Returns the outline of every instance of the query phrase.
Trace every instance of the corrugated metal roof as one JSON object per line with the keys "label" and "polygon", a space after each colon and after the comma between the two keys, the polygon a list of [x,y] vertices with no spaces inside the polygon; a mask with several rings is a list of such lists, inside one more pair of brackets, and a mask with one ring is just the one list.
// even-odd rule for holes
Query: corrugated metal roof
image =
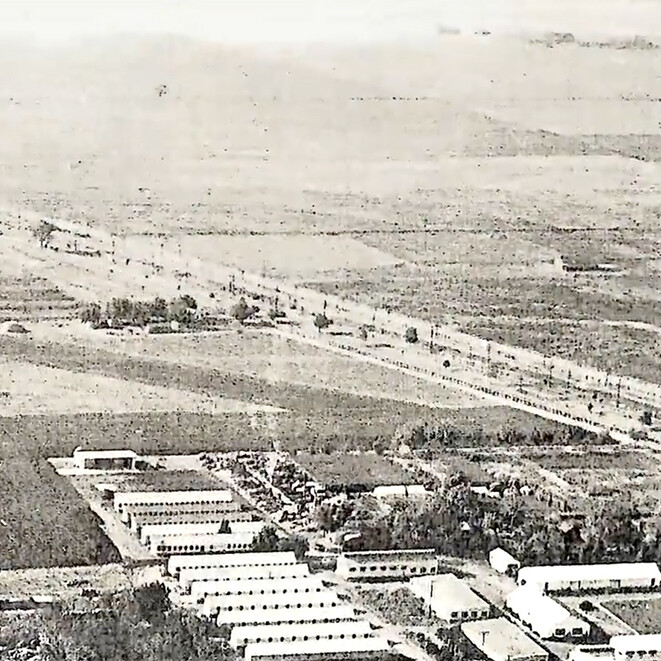
{"label": "corrugated metal roof", "polygon": [[579,565],[561,565],[524,567],[519,570],[517,580],[521,582],[541,584],[548,582],[559,581],[623,580],[630,579],[661,579],[661,573],[656,563],[613,563],[611,564]]}
{"label": "corrugated metal roof", "polygon": [[[381,637],[348,639],[327,639],[314,641],[314,654],[340,654],[354,652],[375,652],[386,651],[390,649],[388,641]],[[245,653],[246,661],[264,656],[278,656],[311,655],[310,640],[279,643],[252,643],[246,646]]]}
{"label": "corrugated metal roof", "polygon": [[356,618],[355,610],[350,605],[341,605],[328,608],[324,606],[286,609],[263,609],[252,611],[221,611],[217,620],[218,625],[227,624],[235,625],[248,624],[270,624],[294,622],[321,622],[325,620],[352,620]]}

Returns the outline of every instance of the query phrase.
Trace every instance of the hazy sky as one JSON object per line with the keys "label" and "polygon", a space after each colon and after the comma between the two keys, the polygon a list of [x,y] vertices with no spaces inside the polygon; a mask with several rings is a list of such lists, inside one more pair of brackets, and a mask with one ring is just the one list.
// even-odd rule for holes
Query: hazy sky
{"label": "hazy sky", "polygon": [[0,0],[0,35],[15,34],[30,35],[39,40],[68,40],[73,36],[119,32],[176,33],[220,41],[269,42],[348,41],[398,38],[433,38],[439,25],[470,30],[489,29],[495,31],[559,30],[620,34],[661,34],[661,0]]}

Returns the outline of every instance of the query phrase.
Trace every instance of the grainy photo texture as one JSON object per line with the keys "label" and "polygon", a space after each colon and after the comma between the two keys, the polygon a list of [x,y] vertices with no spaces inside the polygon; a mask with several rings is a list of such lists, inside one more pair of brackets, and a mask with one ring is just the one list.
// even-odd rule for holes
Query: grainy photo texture
{"label": "grainy photo texture", "polygon": [[0,661],[661,661],[661,0],[0,0]]}

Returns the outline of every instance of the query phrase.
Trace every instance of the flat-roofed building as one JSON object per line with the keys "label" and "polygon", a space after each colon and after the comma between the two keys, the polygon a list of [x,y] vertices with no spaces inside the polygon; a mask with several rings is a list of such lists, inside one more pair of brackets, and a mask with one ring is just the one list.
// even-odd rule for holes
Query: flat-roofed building
{"label": "flat-roofed building", "polygon": [[661,658],[661,634],[648,634],[646,635],[621,635],[613,636],[610,640],[610,645],[613,651],[615,661],[630,661],[634,659],[645,661],[659,661]]}
{"label": "flat-roofed building", "polygon": [[168,509],[164,508],[136,513],[129,511],[128,518],[128,525],[133,533],[140,534],[144,525],[175,525],[212,524],[220,526],[227,522],[231,527],[234,522],[250,521],[252,517],[250,513],[241,509],[240,505],[236,501],[226,503],[218,503],[213,507],[213,511],[200,512],[191,510],[191,508],[179,506]]}
{"label": "flat-roofed building", "polygon": [[342,554],[338,557],[336,572],[339,576],[349,580],[402,579],[414,576],[437,574],[438,569],[438,561],[434,549],[425,549],[421,550],[400,550],[352,552]]}
{"label": "flat-roofed building", "polygon": [[543,593],[535,585],[525,585],[517,588],[509,594],[506,600],[507,607],[533,632],[542,639],[555,639],[559,640],[570,639],[576,640],[586,638],[590,632],[590,627],[588,623],[572,614],[562,605]]}
{"label": "flat-roofed building", "polygon": [[436,616],[450,624],[469,620],[486,619],[490,617],[491,611],[491,605],[476,593],[463,581],[451,573],[434,576],[412,578],[409,584],[409,589],[417,596],[423,600]]}
{"label": "flat-roofed building", "polygon": [[661,573],[656,563],[615,563],[611,564],[579,565],[563,565],[524,567],[520,569],[517,575],[517,584],[522,585],[535,585],[543,592],[570,592],[578,593],[588,591],[611,591],[657,589],[661,582]]}
{"label": "flat-roofed building", "polygon": [[207,596],[200,610],[202,614],[208,617],[214,617],[225,611],[230,612],[256,611],[274,609],[289,610],[307,608],[333,608],[344,604],[334,590],[323,590],[306,594],[280,593],[274,593],[262,595],[251,595],[243,594],[235,595]]}
{"label": "flat-roofed building", "polygon": [[245,647],[245,661],[335,661],[339,659],[350,661],[368,661],[374,659],[382,660],[387,659],[390,652],[389,642],[383,637],[371,637],[358,639],[329,639],[317,640],[311,645],[310,641],[301,641],[270,643],[251,643]]}
{"label": "flat-roofed building", "polygon": [[498,572],[504,574],[515,577],[520,567],[520,562],[505,550],[499,547],[489,552],[489,562],[492,568]]}
{"label": "flat-roofed building", "polygon": [[309,607],[282,609],[273,608],[256,610],[230,611],[225,610],[219,613],[217,620],[217,625],[243,626],[265,624],[275,625],[286,624],[293,624],[303,622],[324,624],[357,620],[356,611],[350,605],[340,605],[333,607]]}
{"label": "flat-roofed building", "polygon": [[200,554],[249,551],[252,547],[255,536],[251,533],[227,533],[223,534],[196,535],[173,537],[153,537],[149,546],[150,552],[158,556],[166,556],[183,553]]}
{"label": "flat-roofed building", "polygon": [[191,583],[190,588],[191,595],[195,601],[201,604],[206,596],[239,595],[292,594],[299,594],[303,595],[324,590],[325,588],[321,579],[313,576],[299,577],[289,577],[272,579],[268,578],[248,581],[241,579],[231,580],[195,581]]}
{"label": "flat-roofed building", "polygon": [[146,513],[151,513],[164,510],[170,511],[179,509],[183,511],[198,512],[216,511],[218,504],[224,504],[232,502],[233,498],[232,492],[228,490],[210,490],[194,491],[151,491],[119,492],[114,495],[114,507],[124,522],[129,523],[129,512],[136,516]]}
{"label": "flat-roofed building", "polygon": [[298,563],[294,552],[266,552],[215,554],[185,555],[173,555],[168,560],[167,568],[170,575],[177,577],[182,569],[223,568],[255,566],[259,567],[293,565]]}
{"label": "flat-roofed building", "polygon": [[83,470],[124,471],[129,470],[135,470],[139,457],[133,450],[84,450],[76,449],[73,454],[73,459],[76,467]]}
{"label": "flat-roofed building", "polygon": [[311,643],[327,639],[348,639],[353,640],[374,637],[374,632],[367,621],[358,621],[322,624],[318,623],[299,623],[293,624],[237,626],[233,628],[230,639],[230,644],[236,648],[243,647],[252,643],[261,643],[307,641]]}
{"label": "flat-roofed building", "polygon": [[461,623],[461,629],[464,635],[484,654],[493,661],[548,661],[549,655],[547,651],[539,645],[514,624],[505,618],[500,618],[467,622]]}
{"label": "flat-roofed building", "polygon": [[251,582],[265,579],[302,578],[311,575],[308,565],[304,563],[290,565],[244,566],[226,568],[222,567],[217,567],[197,569],[182,569],[179,573],[179,586],[184,591],[189,591],[191,583],[195,581],[231,581],[240,579],[246,582]]}

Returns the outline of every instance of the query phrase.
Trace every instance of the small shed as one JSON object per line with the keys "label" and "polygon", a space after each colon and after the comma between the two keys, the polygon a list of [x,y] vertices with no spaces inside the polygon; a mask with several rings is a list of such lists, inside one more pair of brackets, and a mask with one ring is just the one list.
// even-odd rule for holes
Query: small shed
{"label": "small shed", "polygon": [[88,451],[76,449],[73,454],[73,458],[77,468],[81,469],[104,470],[135,470],[136,461],[140,458],[133,450],[112,450]]}
{"label": "small shed", "polygon": [[489,552],[489,563],[492,568],[499,573],[511,576],[515,576],[520,567],[520,562],[509,553],[502,548],[498,547]]}

